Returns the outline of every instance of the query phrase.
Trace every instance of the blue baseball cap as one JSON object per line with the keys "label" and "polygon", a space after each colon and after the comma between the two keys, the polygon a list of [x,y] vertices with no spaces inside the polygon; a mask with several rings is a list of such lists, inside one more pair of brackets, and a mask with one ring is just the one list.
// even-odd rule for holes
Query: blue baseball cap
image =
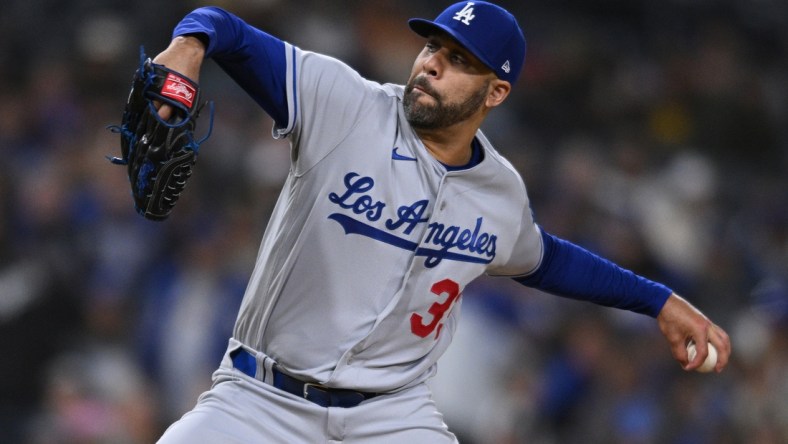
{"label": "blue baseball cap", "polygon": [[411,30],[424,37],[428,37],[438,31],[447,33],[497,74],[498,78],[514,84],[518,77],[524,64],[526,44],[522,30],[513,15],[501,7],[485,1],[463,1],[448,7],[433,21],[414,17],[408,21]]}

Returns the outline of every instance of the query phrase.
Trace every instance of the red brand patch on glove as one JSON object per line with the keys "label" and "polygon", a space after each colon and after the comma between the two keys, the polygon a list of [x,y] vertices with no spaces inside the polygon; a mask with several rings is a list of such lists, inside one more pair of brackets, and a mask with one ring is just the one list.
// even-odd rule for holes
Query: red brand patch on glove
{"label": "red brand patch on glove", "polygon": [[195,87],[188,81],[172,73],[168,73],[162,88],[161,94],[171,98],[183,104],[188,108],[191,108],[195,99],[196,91]]}

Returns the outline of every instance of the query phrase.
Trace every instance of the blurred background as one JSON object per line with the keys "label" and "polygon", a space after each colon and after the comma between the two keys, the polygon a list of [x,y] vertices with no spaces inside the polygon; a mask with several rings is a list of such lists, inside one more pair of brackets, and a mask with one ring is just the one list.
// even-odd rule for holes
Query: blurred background
{"label": "blurred background", "polygon": [[[537,220],[551,232],[582,245],[683,294],[732,335],[734,359],[723,375],[686,374],[673,359],[652,318],[542,294],[508,280],[483,278],[465,290],[456,341],[441,361],[432,387],[447,422],[464,444],[555,443],[787,443],[788,433],[788,3],[781,0],[532,0],[499,2],[518,16],[528,42],[525,70],[506,105],[492,113],[483,129],[525,177]],[[176,22],[202,1],[106,0],[5,0],[0,8],[0,443],[151,443],[206,390],[223,351],[263,232],[288,166],[287,145],[270,137],[271,120],[211,62],[200,79],[206,96],[217,102],[214,135],[202,146],[197,171],[173,215],[164,223],[147,222],[133,211],[124,168],[109,164],[103,156],[120,154],[118,137],[104,128],[119,122],[141,43],[152,57],[166,47]],[[325,1],[307,0],[216,0],[251,23],[300,47],[340,57],[370,79],[403,83],[423,42],[406,28],[409,16],[435,17],[450,1],[391,0]]]}

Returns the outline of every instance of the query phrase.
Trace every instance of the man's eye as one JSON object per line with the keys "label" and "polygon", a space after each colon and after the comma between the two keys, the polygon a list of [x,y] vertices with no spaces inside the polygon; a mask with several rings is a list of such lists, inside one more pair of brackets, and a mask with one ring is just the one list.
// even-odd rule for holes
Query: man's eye
{"label": "man's eye", "polygon": [[466,62],[465,58],[459,55],[453,55],[452,57],[452,61],[457,64],[462,64],[462,65],[466,64]]}
{"label": "man's eye", "polygon": [[435,52],[437,49],[437,45],[436,45],[432,43],[427,43],[425,46],[426,50],[429,52]]}

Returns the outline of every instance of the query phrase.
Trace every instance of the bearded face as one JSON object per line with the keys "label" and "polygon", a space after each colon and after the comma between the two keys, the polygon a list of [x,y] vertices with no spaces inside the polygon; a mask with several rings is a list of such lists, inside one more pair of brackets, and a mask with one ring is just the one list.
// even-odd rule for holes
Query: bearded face
{"label": "bearded face", "polygon": [[[425,76],[415,76],[406,86],[403,99],[403,104],[406,117],[411,126],[417,129],[433,130],[448,127],[467,119],[480,109],[486,98],[490,81],[485,82],[477,91],[456,100],[451,100],[434,89]],[[434,100],[418,100],[421,95],[429,95]]]}

